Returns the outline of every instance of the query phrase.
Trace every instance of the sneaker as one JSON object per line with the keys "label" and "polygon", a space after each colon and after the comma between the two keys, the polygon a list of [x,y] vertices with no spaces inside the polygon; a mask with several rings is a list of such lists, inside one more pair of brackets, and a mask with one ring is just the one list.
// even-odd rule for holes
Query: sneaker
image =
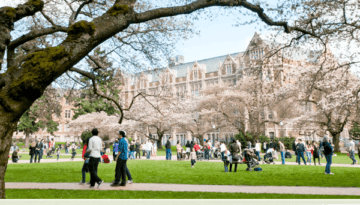
{"label": "sneaker", "polygon": [[125,183],[130,184],[134,183],[133,182],[132,180],[129,180]]}
{"label": "sneaker", "polygon": [[81,181],[79,183],[80,185],[84,185],[86,183]]}
{"label": "sneaker", "polygon": [[330,173],[328,174],[333,175],[335,174],[330,172]]}
{"label": "sneaker", "polygon": [[98,187],[96,188],[100,188],[99,187],[103,182],[104,181],[100,181],[99,183],[98,181]]}
{"label": "sneaker", "polygon": [[126,186],[126,183],[123,183],[123,182],[118,185],[120,186]]}
{"label": "sneaker", "polygon": [[109,185],[113,187],[120,186],[119,183],[114,183],[114,182]]}
{"label": "sneaker", "polygon": [[194,168],[192,165],[191,168]]}

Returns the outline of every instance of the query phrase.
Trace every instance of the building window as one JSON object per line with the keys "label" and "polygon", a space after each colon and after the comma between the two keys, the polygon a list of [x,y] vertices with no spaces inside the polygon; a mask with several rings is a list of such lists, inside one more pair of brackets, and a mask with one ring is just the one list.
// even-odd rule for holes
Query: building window
{"label": "building window", "polygon": [[68,105],[68,102],[66,98],[65,100],[65,104]]}
{"label": "building window", "polygon": [[193,71],[194,73],[193,72],[194,76],[194,80],[196,80],[198,77],[198,72],[197,71]]}
{"label": "building window", "polygon": [[226,70],[227,74],[231,74],[231,65],[227,65],[226,68]]}
{"label": "building window", "polygon": [[272,111],[269,111],[268,116],[269,119],[273,119]]}
{"label": "building window", "polygon": [[65,110],[65,118],[70,118],[71,116],[71,111],[69,110]]}
{"label": "building window", "polygon": [[273,140],[275,136],[274,133],[275,132],[269,132],[270,138],[272,140]]}
{"label": "building window", "polygon": [[58,131],[61,132],[62,130],[62,124],[59,124],[58,127]]}

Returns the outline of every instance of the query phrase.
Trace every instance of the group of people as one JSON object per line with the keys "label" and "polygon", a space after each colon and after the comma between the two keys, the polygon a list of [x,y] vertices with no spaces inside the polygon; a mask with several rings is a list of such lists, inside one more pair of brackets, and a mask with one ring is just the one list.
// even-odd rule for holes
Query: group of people
{"label": "group of people", "polygon": [[[149,160],[151,156],[157,157],[157,147],[156,142],[152,141],[149,139],[148,138],[147,142],[142,142],[144,143],[140,144],[139,140],[132,140],[128,146],[127,148],[128,152],[127,151],[129,160],[134,160],[137,158],[141,159],[141,150],[142,152],[142,156]],[[113,144],[113,158],[115,162],[115,159],[117,154],[117,150],[119,145],[119,140],[116,139],[114,143]]]}
{"label": "group of people", "polygon": [[[79,184],[84,184],[86,179],[86,173],[89,172],[90,174],[90,188],[93,188],[97,183],[98,187],[104,182],[97,174],[98,165],[101,158],[101,153],[103,150],[103,146],[102,140],[98,135],[98,131],[95,127],[92,131],[92,137],[84,140],[83,144],[84,144],[82,155],[84,162],[82,169],[82,180]],[[125,131],[118,131],[118,139],[116,139],[114,151],[115,155],[114,161],[116,162],[115,175],[115,179],[110,186],[126,186],[126,183],[132,183],[132,178],[129,170],[127,167],[126,163],[129,157],[129,143]],[[128,181],[126,181],[126,177],[128,177]]]}

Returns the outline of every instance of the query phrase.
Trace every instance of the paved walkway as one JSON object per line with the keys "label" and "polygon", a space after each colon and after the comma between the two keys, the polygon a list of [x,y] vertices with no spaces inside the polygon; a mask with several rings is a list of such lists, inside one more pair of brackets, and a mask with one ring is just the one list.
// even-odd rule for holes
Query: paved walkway
{"label": "paved walkway", "polygon": [[[57,160],[52,158],[53,159],[42,159],[40,163],[47,163],[64,162],[68,162],[72,161],[70,158],[59,158],[58,162]],[[333,164],[330,166],[335,167],[353,167],[360,168],[360,164],[353,165],[349,164]],[[9,164],[24,164],[29,163],[29,160],[20,160],[16,163],[13,163],[10,159],[8,163]],[[156,157],[151,157],[150,160],[165,160],[165,156],[158,156]],[[294,162],[286,162],[286,165],[297,165],[298,167],[298,164]],[[221,160],[209,160],[207,161],[203,161],[206,162],[221,162]],[[82,161],[84,160],[81,158],[75,158],[73,161]],[[321,165],[315,165],[317,166],[321,166],[325,167],[326,165],[326,163],[322,163]],[[278,161],[275,161],[275,164],[279,165],[282,162]],[[176,161],[177,160],[176,157],[172,157],[172,161]],[[143,157],[139,160],[146,160],[145,157]],[[314,166],[314,164],[310,164],[312,165],[306,165],[309,166]],[[110,159],[112,159],[112,156],[110,156]],[[303,162],[301,165],[304,166]],[[259,164],[262,165],[262,162]],[[132,160],[128,160],[128,162],[130,161]],[[140,159],[135,159],[138,160]],[[185,160],[188,161],[190,160]]]}
{"label": "paved walkway", "polygon": [[89,185],[81,185],[77,183],[29,183],[25,182],[19,183],[5,182],[5,189],[47,189],[70,190],[119,190],[142,191],[163,191],[186,192],[214,192],[237,193],[265,193],[288,194],[299,194],[322,195],[360,195],[360,188],[344,187],[317,187],[295,186],[244,186],[222,185],[197,185],[175,184],[163,184],[141,183],[137,183],[129,184],[125,187],[111,187],[109,183],[104,183],[98,188],[89,188]]}

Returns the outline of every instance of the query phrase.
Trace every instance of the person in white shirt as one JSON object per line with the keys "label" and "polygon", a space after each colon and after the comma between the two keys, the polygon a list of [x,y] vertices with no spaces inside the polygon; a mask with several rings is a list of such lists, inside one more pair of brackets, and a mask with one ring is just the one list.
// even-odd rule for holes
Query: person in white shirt
{"label": "person in white shirt", "polygon": [[260,147],[261,145],[259,140],[257,140],[255,146],[255,153],[257,156],[259,161],[261,161],[260,152]]}
{"label": "person in white shirt", "polygon": [[208,141],[208,143],[207,143],[210,148],[209,153],[210,151],[209,155],[211,159],[213,159],[212,154],[213,154],[213,150],[212,148],[211,150],[212,146],[210,139]]}
{"label": "person in white shirt", "polygon": [[357,160],[355,158],[355,144],[353,140],[354,139],[351,139],[349,145],[349,155],[350,157],[353,161],[352,165],[356,164],[357,162]]}
{"label": "person in white shirt", "polygon": [[238,140],[236,140],[236,143],[239,147],[240,152],[238,153],[241,153],[241,142]]}
{"label": "person in white shirt", "polygon": [[89,164],[90,180],[90,188],[92,188],[96,185],[94,184],[97,183],[99,188],[100,185],[103,181],[98,177],[97,172],[99,161],[101,157],[100,151],[101,151],[102,146],[102,142],[101,138],[96,135],[98,135],[98,131],[95,127],[92,131],[92,135],[94,135],[90,138],[89,143],[88,151],[90,154]]}
{"label": "person in white shirt", "polygon": [[224,141],[222,141],[220,146],[220,150],[222,159],[222,161],[224,161],[224,157],[226,149],[226,145],[225,145]]}
{"label": "person in white shirt", "polygon": [[148,141],[146,144],[147,159],[150,159],[151,153],[152,148],[153,146],[149,138]]}

